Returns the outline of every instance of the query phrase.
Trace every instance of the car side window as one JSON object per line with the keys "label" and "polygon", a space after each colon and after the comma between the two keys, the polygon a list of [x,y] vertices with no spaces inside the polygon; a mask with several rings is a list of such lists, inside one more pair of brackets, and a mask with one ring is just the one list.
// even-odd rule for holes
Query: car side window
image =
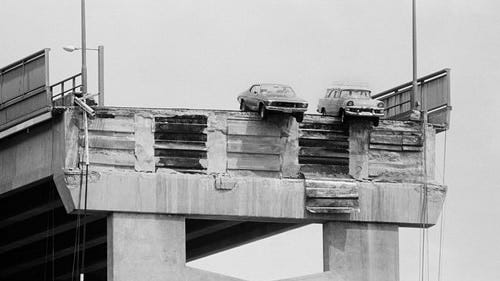
{"label": "car side window", "polygon": [[336,89],[334,97],[337,98],[341,97],[340,96],[340,92],[341,91],[337,90]]}
{"label": "car side window", "polygon": [[342,90],[341,94],[339,95],[342,97],[347,97],[351,95],[351,91],[347,90]]}
{"label": "car side window", "polygon": [[250,92],[253,93],[259,93],[260,88],[259,85],[255,85],[251,87]]}

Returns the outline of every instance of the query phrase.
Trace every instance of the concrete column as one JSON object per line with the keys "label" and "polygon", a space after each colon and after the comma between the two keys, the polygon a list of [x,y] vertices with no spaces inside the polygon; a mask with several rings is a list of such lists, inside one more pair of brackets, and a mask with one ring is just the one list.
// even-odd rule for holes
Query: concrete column
{"label": "concrete column", "polygon": [[161,280],[184,280],[186,276],[184,270],[186,256],[185,249],[185,218],[163,215],[151,215],[124,213],[112,213],[108,218],[108,264],[107,268],[108,274],[107,281],[133,281],[146,280],[150,281]]}
{"label": "concrete column", "polygon": [[323,225],[323,239],[324,271],[331,271],[341,276],[347,281],[399,281],[399,250],[398,229],[397,225],[364,223],[330,222]]}
{"label": "concrete column", "polygon": [[369,140],[371,128],[371,121],[367,120],[357,119],[350,122],[349,127],[349,174],[357,179],[364,179],[368,178],[368,160]]}

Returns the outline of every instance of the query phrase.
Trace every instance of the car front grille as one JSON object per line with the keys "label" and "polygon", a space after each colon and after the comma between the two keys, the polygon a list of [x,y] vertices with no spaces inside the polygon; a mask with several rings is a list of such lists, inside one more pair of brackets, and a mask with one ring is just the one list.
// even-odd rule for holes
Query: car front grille
{"label": "car front grille", "polygon": [[350,108],[347,110],[354,112],[362,112],[379,113],[383,113],[383,109],[364,108]]}
{"label": "car front grille", "polygon": [[299,103],[287,102],[273,102],[272,101],[271,106],[285,107],[294,108],[301,108],[302,106],[303,105]]}

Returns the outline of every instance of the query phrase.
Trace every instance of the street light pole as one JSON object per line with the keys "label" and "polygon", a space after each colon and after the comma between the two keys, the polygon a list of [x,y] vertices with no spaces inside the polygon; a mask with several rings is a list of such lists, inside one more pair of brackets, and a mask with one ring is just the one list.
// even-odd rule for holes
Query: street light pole
{"label": "street light pole", "polygon": [[104,106],[104,46],[100,45],[98,47],[98,93],[99,95],[98,100],[98,104],[100,107]]}
{"label": "street light pole", "polygon": [[[414,109],[416,106],[415,99],[417,96],[417,91],[418,93],[417,86],[418,88],[417,81],[417,57],[416,26],[416,0],[412,0],[412,43],[413,65],[413,79],[412,83],[413,91],[412,95],[410,97],[410,103],[411,101],[410,109]],[[422,100],[421,103],[422,105]]]}
{"label": "street light pole", "polygon": [[86,54],[86,32],[85,11],[85,0],[81,0],[81,40],[82,62],[82,67],[81,71],[82,73],[82,93],[84,97],[87,93],[87,75]]}

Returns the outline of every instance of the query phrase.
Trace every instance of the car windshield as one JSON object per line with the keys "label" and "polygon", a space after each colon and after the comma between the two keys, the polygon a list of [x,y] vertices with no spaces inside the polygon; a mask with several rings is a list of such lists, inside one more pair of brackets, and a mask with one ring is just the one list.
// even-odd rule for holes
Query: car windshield
{"label": "car windshield", "polygon": [[265,95],[273,95],[289,97],[293,97],[296,95],[295,94],[291,87],[278,85],[262,85],[261,88],[261,93]]}

